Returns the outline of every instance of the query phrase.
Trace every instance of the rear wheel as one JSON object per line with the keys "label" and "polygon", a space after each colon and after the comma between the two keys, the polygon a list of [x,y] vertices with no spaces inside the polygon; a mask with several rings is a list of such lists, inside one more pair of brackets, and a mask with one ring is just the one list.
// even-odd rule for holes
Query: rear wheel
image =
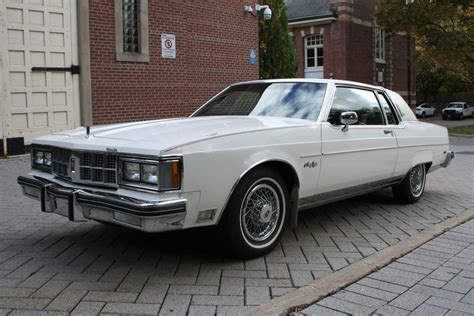
{"label": "rear wheel", "polygon": [[417,202],[423,194],[426,182],[426,169],[424,164],[420,164],[411,168],[410,170],[401,183],[397,185],[392,187],[393,194],[396,200],[401,203],[406,203],[408,204]]}
{"label": "rear wheel", "polygon": [[280,175],[272,169],[268,168],[260,168],[252,171],[241,180],[231,197],[225,211],[221,225],[223,234],[226,235],[232,253],[238,257],[245,258],[259,256],[267,253],[274,248],[280,239],[287,221],[289,205],[288,200],[288,192],[284,181]]}

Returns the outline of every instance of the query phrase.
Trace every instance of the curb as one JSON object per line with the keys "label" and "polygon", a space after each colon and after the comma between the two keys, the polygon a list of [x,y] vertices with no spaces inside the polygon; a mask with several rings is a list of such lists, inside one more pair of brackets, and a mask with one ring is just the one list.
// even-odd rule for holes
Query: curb
{"label": "curb", "polygon": [[240,315],[286,315],[295,311],[301,310],[305,307],[318,301],[327,296],[336,292],[357,281],[371,273],[376,271],[447,231],[474,218],[474,208],[472,208],[432,226],[412,236],[407,239],[356,262],[344,268],[285,295],[276,298],[265,304],[249,309]]}
{"label": "curb", "polygon": [[457,134],[453,133],[448,133],[449,137],[455,137],[466,138],[471,139],[469,138],[474,138],[474,135]]}

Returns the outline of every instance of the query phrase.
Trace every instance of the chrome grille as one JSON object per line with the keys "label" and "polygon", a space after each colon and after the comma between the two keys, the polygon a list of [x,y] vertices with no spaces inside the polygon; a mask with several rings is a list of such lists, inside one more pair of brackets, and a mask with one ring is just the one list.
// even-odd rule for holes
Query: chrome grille
{"label": "chrome grille", "polygon": [[448,114],[456,114],[456,110],[445,110],[445,112],[443,113]]}
{"label": "chrome grille", "polygon": [[89,152],[83,152],[85,153],[80,153],[79,158],[80,178],[81,182],[87,182],[100,184],[104,184],[108,185],[117,183],[117,157],[112,155],[91,153]]}
{"label": "chrome grille", "polygon": [[69,150],[58,148],[52,148],[52,166],[53,174],[59,177],[69,179],[70,177],[68,173],[68,170],[69,162],[71,155],[71,151]]}

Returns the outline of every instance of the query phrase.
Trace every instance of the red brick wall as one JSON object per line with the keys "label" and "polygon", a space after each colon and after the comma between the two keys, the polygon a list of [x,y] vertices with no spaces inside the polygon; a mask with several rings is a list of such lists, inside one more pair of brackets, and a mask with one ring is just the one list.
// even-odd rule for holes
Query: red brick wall
{"label": "red brick wall", "polygon": [[[377,85],[382,84],[386,87],[400,92],[406,100],[408,88],[408,73],[406,51],[406,38],[397,34],[391,39],[386,33],[386,62],[376,64],[374,58],[374,28],[363,24],[372,23],[376,0],[368,0],[366,1],[356,1],[352,3],[344,1],[334,1],[333,6],[339,10],[338,19],[329,24],[314,26],[314,32],[318,34],[320,29],[324,27],[324,78],[330,78],[331,74],[334,79],[352,80]],[[298,77],[304,77],[304,40],[300,34],[303,30],[306,36],[310,36],[310,26],[296,27],[292,29],[295,48],[298,60]],[[414,64],[411,70],[411,81],[412,90],[415,90]],[[378,71],[384,72],[383,82],[378,82]]]}
{"label": "red brick wall", "polygon": [[[149,0],[149,41],[150,63],[116,62],[115,36],[114,1],[90,0],[91,79],[93,120],[94,124],[100,124],[141,120],[189,115],[204,102],[231,83],[248,80],[258,79],[259,74],[258,65],[249,65],[249,48],[258,50],[258,19],[242,12],[246,2],[239,0],[177,1],[165,0]],[[177,59],[161,59],[161,33],[176,34]]]}

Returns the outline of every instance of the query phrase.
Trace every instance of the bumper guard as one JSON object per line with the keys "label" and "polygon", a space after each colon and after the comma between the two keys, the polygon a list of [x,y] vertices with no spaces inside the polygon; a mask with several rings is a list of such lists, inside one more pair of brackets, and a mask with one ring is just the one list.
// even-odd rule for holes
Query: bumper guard
{"label": "bumper guard", "polygon": [[25,196],[40,201],[42,211],[48,213],[55,213],[66,217],[71,221],[84,221],[88,219],[120,225],[147,232],[159,232],[182,229],[186,213],[186,199],[179,199],[154,202],[145,201],[112,193],[101,192],[90,190],[68,188],[37,178],[32,178],[20,176],[17,180],[22,189]]}

